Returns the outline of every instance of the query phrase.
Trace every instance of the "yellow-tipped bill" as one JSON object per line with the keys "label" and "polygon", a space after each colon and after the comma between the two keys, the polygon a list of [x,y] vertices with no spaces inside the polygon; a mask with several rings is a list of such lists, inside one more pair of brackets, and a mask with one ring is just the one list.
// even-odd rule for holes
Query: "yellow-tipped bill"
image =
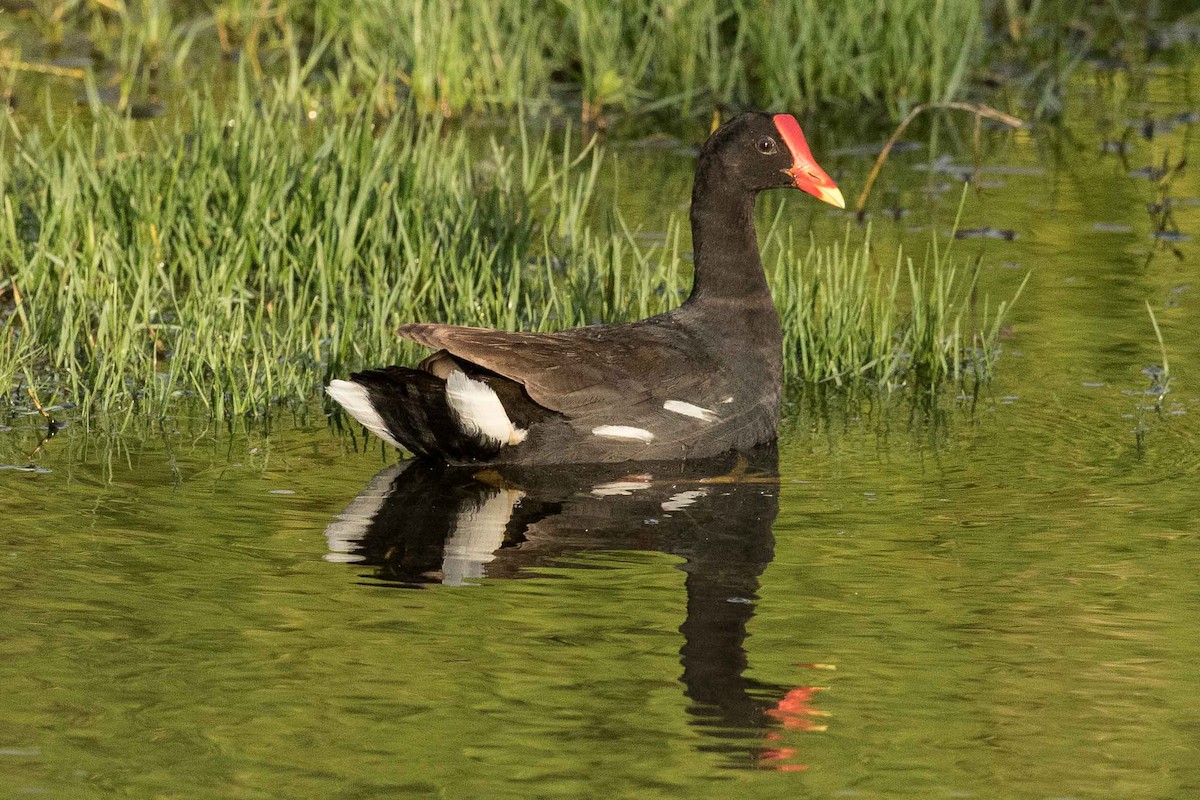
{"label": "yellow-tipped bill", "polygon": [[845,202],[841,192],[832,180],[816,162],[810,151],[800,126],[793,116],[786,114],[777,114],[773,118],[776,127],[793,158],[793,166],[784,171],[792,177],[795,187],[841,209],[845,209]]}
{"label": "yellow-tipped bill", "polygon": [[845,209],[845,202],[841,190],[834,185],[829,187],[819,187],[817,196],[825,202],[835,206],[840,209]]}

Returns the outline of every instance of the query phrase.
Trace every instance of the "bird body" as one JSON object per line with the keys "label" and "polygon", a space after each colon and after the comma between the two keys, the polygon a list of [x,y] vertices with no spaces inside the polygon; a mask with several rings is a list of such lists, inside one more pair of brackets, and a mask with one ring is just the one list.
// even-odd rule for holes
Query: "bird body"
{"label": "bird body", "polygon": [[371,432],[422,457],[454,463],[548,464],[706,458],[731,450],[748,449],[773,439],[779,418],[782,338],[779,319],[762,268],[752,216],[755,196],[763,189],[793,185],[843,207],[840,192],[812,159],[797,122],[790,116],[753,113],[739,116],[713,134],[700,152],[691,210],[695,275],[692,294],[684,304],[663,314],[633,323],[585,326],[551,333],[512,332],[430,323],[404,324],[397,334],[436,351],[416,368],[390,367],[353,374],[349,381],[331,381],[328,393]]}

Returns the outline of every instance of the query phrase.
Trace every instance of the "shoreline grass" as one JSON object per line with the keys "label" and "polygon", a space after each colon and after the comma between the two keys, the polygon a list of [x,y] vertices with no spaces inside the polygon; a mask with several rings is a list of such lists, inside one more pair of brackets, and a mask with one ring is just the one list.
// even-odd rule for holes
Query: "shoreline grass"
{"label": "shoreline grass", "polygon": [[[1008,87],[1038,115],[1057,113],[1067,77],[1087,57],[1139,62],[1171,44],[1170,37],[1150,35],[1173,21],[1195,19],[1184,3],[1134,4],[1128,8],[1103,0],[1050,0],[1029,4],[1000,0],[860,0],[833,4],[801,0],[720,3],[714,0],[417,0],[405,5],[383,0],[265,4],[246,0],[215,0],[210,4],[148,0],[83,3],[73,0],[41,0],[0,21],[0,65],[9,69],[9,88],[32,72],[95,77],[97,84],[114,83],[119,109],[151,113],[163,85],[187,85],[198,72],[219,73],[222,60],[239,61],[258,78],[287,75],[300,62],[305,82],[371,94],[377,111],[390,114],[410,104],[423,114],[448,116],[470,111],[503,111],[534,102],[564,100],[579,108],[583,122],[604,122],[608,115],[665,108],[702,118],[730,107],[786,108],[799,113],[828,108],[900,119],[918,104],[962,100],[983,81]],[[49,63],[66,53],[91,66],[60,69]]]}
{"label": "shoreline grass", "polygon": [[[32,387],[45,405],[73,402],[83,417],[111,411],[159,417],[188,402],[217,418],[270,415],[272,408],[311,398],[327,380],[365,366],[404,362],[417,354],[392,333],[401,322],[423,319],[505,328],[543,330],[650,316],[677,304],[689,282],[683,221],[674,218],[663,244],[647,246],[627,227],[615,206],[591,213],[603,152],[593,144],[580,147],[573,132],[532,134],[522,123],[516,142],[473,156],[465,132],[412,112],[377,122],[365,97],[356,112],[312,122],[285,89],[254,99],[247,90],[226,107],[198,94],[189,102],[186,120],[142,128],[114,112],[96,108],[93,121],[69,120],[52,136],[42,124],[18,128],[10,114],[2,143],[15,156],[0,166],[0,400],[16,407]],[[812,381],[871,381],[890,388],[916,378],[929,383],[990,375],[999,314],[975,314],[972,285],[940,254],[919,268],[898,260],[895,272],[875,273],[865,244],[854,250],[847,241],[801,254],[777,224],[766,234],[766,256],[784,321],[789,377]]]}

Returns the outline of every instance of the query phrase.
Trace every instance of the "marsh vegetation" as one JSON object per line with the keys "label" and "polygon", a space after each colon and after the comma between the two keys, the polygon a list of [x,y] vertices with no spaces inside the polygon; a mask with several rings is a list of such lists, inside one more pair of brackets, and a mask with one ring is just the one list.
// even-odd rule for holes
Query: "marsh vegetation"
{"label": "marsh vegetation", "polygon": [[[18,8],[2,41],[11,107],[0,131],[0,229],[0,399],[10,405],[160,415],[191,402],[213,417],[268,414],[272,407],[306,402],[332,374],[414,356],[390,333],[401,321],[424,319],[538,330],[648,316],[678,304],[690,283],[686,214],[673,212],[649,232],[622,204],[614,153],[622,139],[596,133],[610,124],[631,133],[673,116],[666,129],[696,143],[710,124],[741,106],[783,107],[871,119],[877,131],[921,107],[981,94],[1035,117],[1052,112],[1069,70],[1101,50],[1130,61],[1145,56],[1152,21],[1157,49],[1185,46],[1193,28],[1172,4],[1122,10],[1105,3],[910,2],[824,10],[808,3],[614,2],[578,0],[558,4],[420,1],[403,14],[391,3],[269,5],[233,0],[204,7],[151,0],[100,4],[49,0]],[[815,242],[780,203],[767,202],[760,220],[765,259],[784,322],[789,379],[810,384],[937,387],[943,380],[985,382],[993,369],[1003,317],[1019,290],[994,298],[978,280],[981,261],[957,259],[938,231],[908,254],[894,241],[882,252],[866,226]],[[1001,77],[1002,65],[1021,58],[1036,67],[1022,77]],[[930,140],[965,127],[933,123]],[[188,89],[195,73],[211,78],[212,89]],[[982,153],[975,119],[975,184]]]}

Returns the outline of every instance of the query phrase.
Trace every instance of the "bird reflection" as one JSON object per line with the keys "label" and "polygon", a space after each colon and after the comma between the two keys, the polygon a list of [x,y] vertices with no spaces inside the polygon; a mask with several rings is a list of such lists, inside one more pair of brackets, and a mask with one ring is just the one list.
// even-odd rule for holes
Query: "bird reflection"
{"label": "bird reflection", "polygon": [[745,676],[747,625],[754,614],[760,575],[773,558],[772,526],[778,511],[777,453],[772,446],[696,462],[470,469],[407,460],[383,470],[327,529],[328,560],[374,567],[377,579],[411,587],[434,583],[458,586],[488,579],[528,576],[539,566],[561,565],[567,557],[586,551],[640,550],[664,552],[682,558],[687,596],[686,618],[680,627],[682,680],[694,723],[712,737],[705,748],[727,753],[735,762],[765,768],[796,771],[795,750],[784,746],[783,731],[823,729],[812,700],[815,687],[767,685]]}

